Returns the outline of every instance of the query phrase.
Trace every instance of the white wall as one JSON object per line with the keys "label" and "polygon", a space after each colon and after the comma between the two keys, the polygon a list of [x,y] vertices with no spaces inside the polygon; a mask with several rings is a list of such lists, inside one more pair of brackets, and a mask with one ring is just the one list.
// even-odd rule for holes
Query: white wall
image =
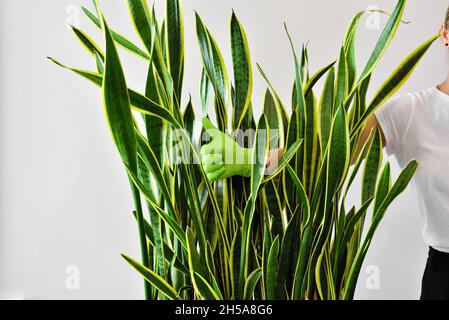
{"label": "white wall", "polygon": [[[71,299],[86,298],[127,299],[142,298],[142,280],[118,255],[122,252],[139,258],[137,231],[131,214],[132,206],[127,180],[104,120],[99,91],[89,83],[55,66],[44,58],[49,55],[75,66],[94,67],[92,60],[71,34],[65,23],[74,3],[91,5],[89,0],[0,0],[0,293],[0,298]],[[186,92],[190,91],[197,107],[200,58],[194,31],[193,9],[197,10],[218,40],[230,68],[229,19],[233,7],[247,30],[253,62],[260,63],[285,101],[289,101],[293,72],[290,48],[282,26],[285,20],[298,44],[309,39],[312,71],[336,58],[346,26],[353,14],[373,3],[390,12],[396,1],[314,0],[270,0],[185,0],[186,43]],[[427,248],[421,238],[421,225],[413,192],[410,188],[392,205],[375,238],[363,268],[356,296],[362,299],[418,299]],[[400,26],[397,36],[375,74],[373,81],[374,89],[409,52],[436,32],[449,2],[441,0],[426,1],[409,0],[404,17],[413,23]],[[445,51],[438,42],[430,51],[401,92],[414,91],[434,85],[444,78],[447,68]],[[126,1],[101,1],[106,17],[112,26],[137,41],[127,13]],[[145,74],[144,65],[125,52],[123,58],[130,86],[142,90]],[[363,21],[358,38],[358,51],[360,64],[365,61],[381,30],[367,28]],[[66,289],[66,267],[76,265],[80,271],[80,290]],[[370,290],[365,286],[368,265],[378,266],[380,273],[380,290]],[[255,70],[254,107],[259,110],[266,85]],[[84,16],[80,21],[81,28],[101,39]],[[157,0],[157,6],[160,14],[164,1]],[[394,161],[393,172],[397,176],[398,168]],[[357,194],[348,201],[359,202]]]}

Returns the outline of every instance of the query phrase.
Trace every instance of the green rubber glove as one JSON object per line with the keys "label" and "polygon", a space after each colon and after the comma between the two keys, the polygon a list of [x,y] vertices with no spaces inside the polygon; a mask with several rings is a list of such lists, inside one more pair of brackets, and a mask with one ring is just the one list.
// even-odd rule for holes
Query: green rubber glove
{"label": "green rubber glove", "polygon": [[251,149],[241,147],[238,143],[224,133],[217,129],[208,118],[203,118],[202,122],[205,130],[208,133],[212,140],[201,148],[202,164],[209,180],[214,181],[237,175],[249,177],[251,173]]}

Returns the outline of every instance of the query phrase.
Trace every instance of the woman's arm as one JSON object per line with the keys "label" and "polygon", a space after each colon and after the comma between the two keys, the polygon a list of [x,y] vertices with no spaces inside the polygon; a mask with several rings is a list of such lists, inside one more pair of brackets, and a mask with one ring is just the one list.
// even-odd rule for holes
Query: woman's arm
{"label": "woman's arm", "polygon": [[[359,141],[357,148],[351,160],[351,164],[355,163],[365,143],[369,137],[371,130],[375,131],[378,127],[380,131],[382,139],[382,144],[385,148],[386,144],[384,135],[380,126],[374,114],[372,114],[367,120]],[[283,148],[275,149],[269,151],[266,168],[266,174],[270,174],[274,172],[279,162],[282,158],[283,154]]]}
{"label": "woman's arm", "polygon": [[364,128],[361,135],[358,145],[354,154],[351,160],[351,164],[354,164],[356,161],[365,143],[369,137],[372,129],[374,132],[378,127],[381,134],[382,141],[382,145],[385,147],[386,146],[386,142],[382,129],[379,124],[374,114],[372,114],[367,120]]}
{"label": "woman's arm", "polygon": [[280,148],[276,149],[270,150],[268,154],[266,167],[265,174],[268,175],[272,174],[276,169],[279,162],[282,159],[283,155],[283,148]]}
{"label": "woman's arm", "polygon": [[[242,148],[236,145],[235,141],[224,135],[210,124],[208,119],[204,120],[206,124],[205,127],[211,135],[220,137],[223,139],[215,139],[228,141],[228,147],[229,148],[224,148],[223,144],[214,148],[222,151],[215,155],[209,154],[209,148],[214,147],[213,143],[203,146],[201,150],[203,166],[211,180],[216,180],[235,175],[239,175],[250,176],[250,166],[248,163],[240,164],[229,164],[219,160],[218,162],[222,164],[217,164],[217,161],[214,157],[222,158],[225,149],[229,151],[233,150],[236,152],[240,150],[240,153],[249,154],[249,149]],[[385,137],[379,124],[374,114],[368,118],[363,131],[358,146],[351,160],[351,164],[355,163],[359,154],[370,134],[371,130],[380,129],[383,145],[384,147],[386,144]],[[266,176],[272,174],[276,169],[280,160],[282,159],[284,150],[281,148],[269,150],[265,172]]]}

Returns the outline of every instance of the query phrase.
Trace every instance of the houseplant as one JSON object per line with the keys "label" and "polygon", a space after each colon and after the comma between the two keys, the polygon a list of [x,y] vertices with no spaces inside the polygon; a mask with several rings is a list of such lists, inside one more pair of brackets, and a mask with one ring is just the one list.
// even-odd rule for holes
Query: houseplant
{"label": "houseplant", "polygon": [[[303,45],[299,56],[285,27],[292,49],[295,72],[290,113],[260,66],[256,65],[267,84],[262,117],[254,119],[251,100],[253,71],[246,34],[236,14],[232,13],[230,25],[233,77],[231,81],[217,42],[196,13],[196,30],[203,66],[199,83],[202,116],[208,116],[212,104],[218,129],[254,130],[251,139],[254,149],[267,150],[277,145],[285,150],[282,160],[272,174],[264,176],[266,157],[260,157],[252,167],[250,178],[236,177],[210,183],[200,163],[199,148],[203,142],[193,131],[196,116],[191,101],[182,101],[184,62],[184,34],[182,0],[166,0],[166,11],[162,23],[158,21],[154,8],[150,9],[145,0],[127,0],[132,20],[144,46],[136,45],[109,27],[96,0],[93,11],[83,7],[84,14],[103,32],[105,51],[80,29],[73,27],[74,33],[96,62],[97,70],[89,71],[67,67],[51,58],[56,63],[101,86],[107,122],[129,178],[141,248],[141,262],[124,255],[124,259],[144,277],[146,299],[352,299],[360,269],[374,234],[389,205],[406,188],[419,163],[411,160],[392,184],[389,163],[383,164],[381,132],[373,132],[352,167],[350,163],[366,119],[403,85],[436,37],[432,37],[407,56],[378,90],[371,101],[367,103],[367,92],[372,74],[394,36],[402,16],[407,1],[398,0],[370,57],[361,72],[357,73],[355,54],[355,36],[358,24],[365,11],[361,11],[351,20],[343,41],[338,59],[310,75],[307,46]],[[128,89],[117,48],[123,47],[148,63],[148,74],[145,93]],[[361,206],[346,204],[346,196],[361,167],[362,175]],[[325,81],[318,100],[314,90],[318,81]],[[370,212],[372,219],[364,219]]]}

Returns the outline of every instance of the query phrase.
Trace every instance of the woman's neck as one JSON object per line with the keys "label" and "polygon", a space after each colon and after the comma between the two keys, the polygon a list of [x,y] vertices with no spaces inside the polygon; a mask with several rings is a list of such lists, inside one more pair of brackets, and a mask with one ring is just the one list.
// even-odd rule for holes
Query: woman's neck
{"label": "woman's neck", "polygon": [[446,80],[439,85],[438,84],[438,89],[444,93],[448,95],[449,95],[449,76]]}

